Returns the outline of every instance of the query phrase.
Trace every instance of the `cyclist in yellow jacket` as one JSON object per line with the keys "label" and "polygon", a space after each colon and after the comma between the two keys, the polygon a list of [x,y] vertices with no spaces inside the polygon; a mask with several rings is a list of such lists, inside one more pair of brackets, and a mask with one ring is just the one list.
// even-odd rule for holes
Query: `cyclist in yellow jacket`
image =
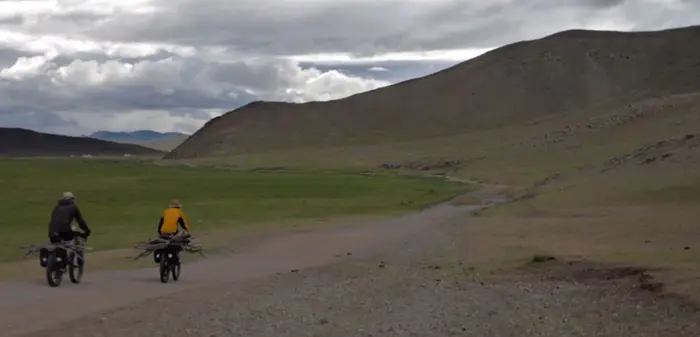
{"label": "cyclist in yellow jacket", "polygon": [[188,233],[190,232],[190,227],[186,217],[181,208],[181,203],[177,200],[172,200],[168,208],[163,213],[160,219],[158,227],[158,234],[161,236],[168,236],[178,234],[180,228],[181,228]]}
{"label": "cyclist in yellow jacket", "polygon": [[[181,203],[177,200],[172,200],[168,208],[164,210],[159,222],[158,231],[159,236],[164,239],[168,239],[179,233],[180,227],[184,230],[186,235],[190,233],[190,227],[188,221],[181,208]],[[161,249],[155,250],[153,255],[155,263],[160,263],[161,257],[164,251]],[[179,263],[179,249],[175,254],[176,261]],[[190,242],[187,238],[183,242]]]}

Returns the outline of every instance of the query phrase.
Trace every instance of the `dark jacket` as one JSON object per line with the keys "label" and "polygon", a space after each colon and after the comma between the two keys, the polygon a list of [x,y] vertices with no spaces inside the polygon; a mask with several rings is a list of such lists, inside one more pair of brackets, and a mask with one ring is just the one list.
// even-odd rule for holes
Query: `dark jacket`
{"label": "dark jacket", "polygon": [[76,204],[71,200],[61,199],[54,208],[51,215],[51,219],[49,223],[49,236],[53,233],[68,233],[72,232],[71,223],[75,219],[79,226],[86,234],[90,234],[90,230],[82,216],[80,211]]}

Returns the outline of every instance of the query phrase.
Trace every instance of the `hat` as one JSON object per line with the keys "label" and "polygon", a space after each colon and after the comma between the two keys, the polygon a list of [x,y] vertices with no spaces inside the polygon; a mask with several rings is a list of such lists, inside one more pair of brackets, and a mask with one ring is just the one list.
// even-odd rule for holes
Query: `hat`
{"label": "hat", "polygon": [[174,199],[170,201],[169,207],[174,208],[180,208],[182,206],[179,200],[175,199]]}
{"label": "hat", "polygon": [[63,199],[74,199],[74,196],[72,192],[63,192]]}

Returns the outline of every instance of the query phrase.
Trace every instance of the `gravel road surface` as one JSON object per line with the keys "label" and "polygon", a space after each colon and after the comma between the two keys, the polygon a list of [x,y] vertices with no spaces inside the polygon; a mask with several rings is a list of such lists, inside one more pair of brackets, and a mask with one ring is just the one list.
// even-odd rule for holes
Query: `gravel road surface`
{"label": "gravel road surface", "polygon": [[439,223],[475,208],[473,207],[458,208],[447,205],[441,205],[422,212],[384,221],[336,228],[313,230],[270,239],[230,257],[214,258],[190,264],[183,264],[182,279],[174,283],[159,284],[156,268],[121,271],[90,273],[88,268],[81,284],[75,286],[66,281],[60,288],[51,288],[46,285],[42,270],[37,266],[37,281],[25,283],[0,283],[0,330],[3,336],[12,336],[52,327],[56,324],[102,311],[135,304],[148,299],[175,294],[182,291],[202,288],[234,282],[255,279],[291,270],[325,265],[344,259],[368,256],[378,251],[385,245],[427,232],[432,224]]}

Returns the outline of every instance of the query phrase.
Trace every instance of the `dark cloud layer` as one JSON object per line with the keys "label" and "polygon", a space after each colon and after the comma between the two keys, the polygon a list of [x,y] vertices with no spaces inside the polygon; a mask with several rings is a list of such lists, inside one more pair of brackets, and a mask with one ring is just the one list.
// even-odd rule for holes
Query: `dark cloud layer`
{"label": "dark cloud layer", "polygon": [[432,2],[396,0],[378,1],[363,0],[343,1],[278,1],[265,5],[257,0],[207,0],[205,5],[199,0],[158,0],[161,10],[157,15],[158,21],[149,15],[123,15],[103,24],[93,31],[97,37],[127,41],[167,41],[172,43],[192,45],[226,45],[247,53],[266,53],[281,55],[327,52],[346,52],[363,55],[400,51],[492,47],[519,40],[538,37],[560,30],[592,25],[611,24],[630,25],[632,29],[641,30],[693,24],[700,22],[700,1],[606,0],[532,0],[502,1],[436,0]]}

